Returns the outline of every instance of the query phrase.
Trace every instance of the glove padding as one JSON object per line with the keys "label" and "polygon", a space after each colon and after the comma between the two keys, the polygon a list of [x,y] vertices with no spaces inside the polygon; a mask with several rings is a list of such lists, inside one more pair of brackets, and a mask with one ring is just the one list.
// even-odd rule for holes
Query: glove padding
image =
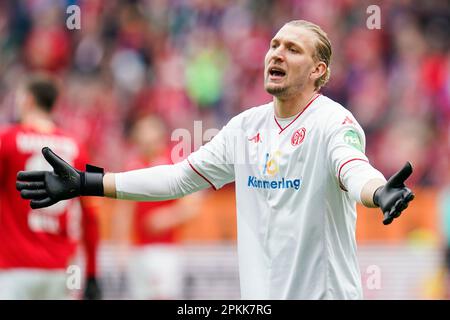
{"label": "glove padding", "polygon": [[384,215],[383,224],[386,225],[390,224],[394,219],[400,216],[402,211],[408,207],[408,203],[414,199],[414,195],[412,191],[405,186],[404,182],[412,173],[412,166],[408,161],[403,168],[389,179],[385,185],[378,188],[374,193],[373,200],[376,205],[380,207]]}
{"label": "glove padding", "polygon": [[104,196],[103,185],[103,178],[104,172],[102,168],[86,165],[86,172],[80,171],[74,168],[58,156],[49,147],[44,147],[41,152],[49,164],[53,167],[54,171],[20,171],[17,175],[16,187],[20,192],[23,199],[31,199],[30,205],[32,209],[36,209],[50,206],[62,200],[70,199],[81,195]]}
{"label": "glove padding", "polygon": [[83,295],[83,300],[101,300],[102,298],[102,293],[100,288],[95,277],[89,277],[86,279],[86,283]]}

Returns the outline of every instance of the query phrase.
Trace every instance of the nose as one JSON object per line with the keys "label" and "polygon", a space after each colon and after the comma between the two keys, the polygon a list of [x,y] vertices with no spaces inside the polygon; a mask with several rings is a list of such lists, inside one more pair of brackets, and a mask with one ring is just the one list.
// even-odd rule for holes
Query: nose
{"label": "nose", "polygon": [[275,62],[283,62],[285,60],[282,47],[280,46],[279,46],[272,51],[272,52],[269,60],[273,60]]}

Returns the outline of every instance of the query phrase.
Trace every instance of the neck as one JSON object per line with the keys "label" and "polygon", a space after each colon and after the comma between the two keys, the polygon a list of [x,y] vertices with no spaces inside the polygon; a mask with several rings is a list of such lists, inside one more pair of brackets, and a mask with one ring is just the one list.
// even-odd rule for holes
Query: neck
{"label": "neck", "polygon": [[313,98],[317,94],[316,90],[309,91],[300,93],[293,97],[286,98],[282,97],[274,97],[275,115],[280,118],[288,118],[293,116],[301,112]]}
{"label": "neck", "polygon": [[56,127],[50,116],[48,114],[41,112],[30,112],[25,116],[23,116],[21,121],[22,125],[33,129],[39,132],[44,133],[48,133],[52,132],[55,128]]}

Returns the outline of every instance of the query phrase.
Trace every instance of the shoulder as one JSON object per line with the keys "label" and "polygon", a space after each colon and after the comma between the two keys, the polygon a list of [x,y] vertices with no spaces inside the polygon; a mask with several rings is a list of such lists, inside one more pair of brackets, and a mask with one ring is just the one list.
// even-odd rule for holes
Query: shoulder
{"label": "shoulder", "polygon": [[0,125],[0,137],[8,136],[16,134],[19,132],[21,128],[20,125],[14,124],[16,125],[10,124],[8,125]]}
{"label": "shoulder", "polygon": [[328,130],[333,130],[338,127],[347,126],[353,126],[357,128],[362,130],[357,120],[350,111],[341,104],[322,94],[318,99],[318,108],[317,108],[320,112],[320,117],[322,120],[322,125]]}
{"label": "shoulder", "polygon": [[81,139],[75,134],[67,131],[63,129],[60,127],[56,127],[54,131],[50,134],[58,138],[68,140],[77,145],[78,146],[82,145]]}
{"label": "shoulder", "polygon": [[318,108],[320,109],[321,113],[325,114],[327,120],[338,118],[344,116],[344,117],[349,116],[349,115],[353,117],[353,116],[350,111],[343,106],[343,105],[338,102],[333,100],[327,96],[321,95],[318,99]]}
{"label": "shoulder", "polygon": [[268,114],[272,112],[272,102],[258,106],[251,107],[235,116],[228,122],[227,127],[236,129],[237,128],[243,128],[247,127],[250,123],[256,123],[266,118]]}

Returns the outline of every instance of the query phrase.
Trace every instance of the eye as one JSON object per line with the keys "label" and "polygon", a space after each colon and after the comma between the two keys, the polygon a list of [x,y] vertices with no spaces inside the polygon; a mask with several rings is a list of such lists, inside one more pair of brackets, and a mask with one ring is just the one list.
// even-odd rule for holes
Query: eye
{"label": "eye", "polygon": [[270,48],[272,48],[273,49],[277,47],[277,44],[276,43],[272,43],[270,46]]}
{"label": "eye", "polygon": [[296,48],[292,47],[291,48],[290,46],[289,51],[293,53],[298,53],[299,52]]}

